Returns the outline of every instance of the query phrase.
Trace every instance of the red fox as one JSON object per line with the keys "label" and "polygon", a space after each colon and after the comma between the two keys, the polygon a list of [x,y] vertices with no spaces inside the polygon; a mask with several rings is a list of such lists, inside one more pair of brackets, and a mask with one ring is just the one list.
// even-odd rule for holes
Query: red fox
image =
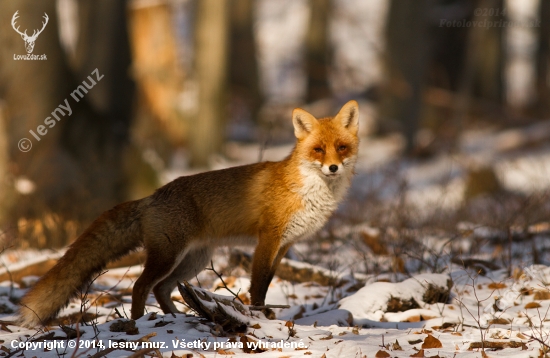
{"label": "red fox", "polygon": [[317,119],[304,110],[297,108],[291,113],[297,143],[289,156],[280,162],[264,162],[180,177],[162,187],[149,197],[120,204],[98,217],[71,246],[57,264],[38,281],[22,299],[19,314],[20,324],[30,327],[47,323],[108,263],[141,246],[145,248],[147,256],[143,272],[134,285],[132,296],[131,318],[136,320],[144,315],[146,299],[152,289],[162,310],[166,313],[179,312],[169,296],[179,281],[191,279],[208,265],[215,247],[225,245],[256,244],[252,267],[250,293],[252,305],[264,305],[266,294],[277,267],[289,248],[295,241],[310,236],[322,227],[344,196],[353,176],[358,150],[358,106],[356,101],[348,101],[335,117]]}

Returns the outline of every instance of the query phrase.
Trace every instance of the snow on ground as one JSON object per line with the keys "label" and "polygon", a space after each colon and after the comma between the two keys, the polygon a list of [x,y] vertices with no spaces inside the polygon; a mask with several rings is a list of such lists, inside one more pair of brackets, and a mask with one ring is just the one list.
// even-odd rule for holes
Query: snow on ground
{"label": "snow on ground", "polygon": [[[484,276],[463,268],[450,269],[441,274],[418,274],[399,282],[372,281],[361,288],[352,288],[358,282],[329,287],[313,283],[291,283],[276,278],[269,289],[267,302],[273,304],[290,304],[290,308],[277,310],[278,320],[268,320],[258,310],[247,314],[247,329],[240,333],[223,332],[219,325],[198,317],[191,312],[174,316],[161,314],[152,295],[148,301],[147,314],[135,323],[136,328],[113,332],[113,323],[123,321],[117,315],[127,316],[130,310],[129,286],[139,272],[139,267],[109,271],[97,280],[88,296],[89,302],[97,302],[86,311],[99,316],[96,324],[71,325],[76,331],[63,330],[54,326],[45,331],[34,329],[29,330],[12,324],[15,317],[10,311],[16,308],[7,298],[9,284],[5,281],[0,287],[0,344],[0,356],[49,357],[93,356],[104,349],[109,349],[107,357],[127,357],[140,350],[152,347],[159,350],[148,350],[146,354],[161,354],[166,357],[213,357],[222,355],[247,356],[252,349],[263,349],[263,357],[295,357],[309,355],[314,357],[385,356],[380,351],[395,357],[423,356],[450,357],[481,357],[480,349],[470,347],[482,344],[500,349],[487,349],[488,356],[537,357],[540,349],[550,343],[550,289],[550,266],[532,265],[510,278],[504,270],[488,271]],[[453,285],[446,303],[427,303],[426,288],[431,285],[444,290],[452,280]],[[250,281],[244,277],[223,276],[232,292],[246,291]],[[389,299],[395,299],[418,306],[399,312],[389,312]],[[60,316],[81,312],[81,302],[75,300]],[[216,294],[226,295],[231,301],[235,298],[225,289],[217,289]],[[15,283],[11,295],[18,297],[24,293]],[[220,287],[221,280],[212,277],[212,288]],[[79,333],[82,337],[69,339],[66,335]],[[180,293],[175,290],[172,297],[181,301]],[[119,279],[126,273],[130,278]]]}

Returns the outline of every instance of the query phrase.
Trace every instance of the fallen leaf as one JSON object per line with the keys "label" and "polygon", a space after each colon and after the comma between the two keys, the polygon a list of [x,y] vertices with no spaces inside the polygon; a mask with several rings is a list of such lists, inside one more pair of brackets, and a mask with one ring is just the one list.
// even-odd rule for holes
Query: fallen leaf
{"label": "fallen leaf", "polygon": [[394,344],[393,342],[392,345],[392,350],[394,351],[399,350],[399,351],[403,350],[398,341],[397,339]]}
{"label": "fallen leaf", "polygon": [[549,300],[550,298],[550,292],[548,291],[535,291],[533,299],[536,300]]}
{"label": "fallen leaf", "polygon": [[379,350],[375,355],[376,358],[381,358],[390,357],[390,354],[389,353],[385,351]]}
{"label": "fallen leaf", "polygon": [[223,355],[234,355],[235,353],[231,351],[227,351],[220,348],[220,349],[217,350],[217,353]]}
{"label": "fallen leaf", "polygon": [[320,338],[320,340],[329,340],[333,338],[332,332],[330,332],[328,336]]}
{"label": "fallen leaf", "polygon": [[423,349],[442,348],[443,346],[440,340],[439,340],[431,335],[429,335],[425,338],[424,342],[421,347]]}
{"label": "fallen leaf", "polygon": [[531,302],[527,303],[524,307],[527,309],[539,308],[542,306],[537,302]]}
{"label": "fallen leaf", "polygon": [[488,323],[489,325],[498,324],[502,325],[506,325],[510,324],[510,321],[508,319],[500,318],[494,318],[496,319],[489,320]]}
{"label": "fallen leaf", "polygon": [[[251,353],[261,353],[267,350],[260,347],[256,345],[258,341],[248,336],[244,335],[240,337],[240,341],[243,345],[243,349],[244,353],[250,354]],[[252,347],[256,346],[256,348],[255,349]]]}

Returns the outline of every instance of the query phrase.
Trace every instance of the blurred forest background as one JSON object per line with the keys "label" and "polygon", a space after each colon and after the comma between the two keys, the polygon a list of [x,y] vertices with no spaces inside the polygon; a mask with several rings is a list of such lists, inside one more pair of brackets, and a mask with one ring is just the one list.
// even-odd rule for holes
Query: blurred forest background
{"label": "blurred forest background", "polygon": [[[470,128],[529,128],[540,123],[534,133],[518,131],[525,139],[510,138],[510,145],[519,142],[537,146],[550,141],[550,1],[539,0],[130,0],[13,0],[0,2],[0,227],[5,246],[62,247],[103,211],[122,201],[143,197],[179,174],[266,159],[265,149],[294,142],[290,114],[299,105],[319,117],[333,114],[350,98],[360,101],[362,138],[398,138],[400,156],[417,161],[458,150],[461,133]],[[50,20],[37,39],[33,55],[46,54],[47,60],[26,61],[13,58],[26,53],[22,38],[10,25],[17,10],[19,31],[41,29],[45,12]],[[73,110],[38,140],[28,131],[37,129],[66,98]],[[70,96],[76,88],[95,81],[94,69],[102,76],[78,103]],[[475,181],[492,184],[494,173],[481,170]],[[23,137],[31,140],[33,149],[25,153],[17,147]],[[476,21],[484,26],[467,26]]]}

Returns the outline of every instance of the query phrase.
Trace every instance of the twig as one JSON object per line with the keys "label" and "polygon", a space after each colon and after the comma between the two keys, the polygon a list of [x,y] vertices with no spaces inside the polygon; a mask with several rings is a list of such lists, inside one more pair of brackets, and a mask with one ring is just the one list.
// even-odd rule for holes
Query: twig
{"label": "twig", "polygon": [[538,342],[544,347],[548,350],[550,350],[550,346],[545,342],[540,339],[541,338],[536,337],[533,335],[532,335],[527,336],[531,339],[532,339]]}
{"label": "twig", "polygon": [[[82,318],[84,324],[87,325],[87,321],[84,321],[85,314],[88,310],[97,300],[91,303],[89,302],[88,298],[88,296],[92,287],[93,283],[102,275],[109,271],[105,270],[96,274],[86,285],[86,289],[83,293],[81,290],[81,298],[80,296],[81,301],[80,310],[81,316],[78,320],[79,322]],[[85,308],[88,303],[90,303],[90,304],[89,308]]]}
{"label": "twig", "polygon": [[225,282],[222,277],[222,274],[218,273],[214,268],[213,262],[211,259],[211,267],[205,269],[213,271],[216,275],[221,281],[225,289],[229,291],[234,297],[240,301],[240,303],[244,305],[244,303],[239,296],[230,289]]}
{"label": "twig", "polygon": [[290,308],[290,305],[273,305],[267,304],[269,305],[255,306],[249,306],[249,310],[262,310],[268,308],[266,309],[281,308]]}

